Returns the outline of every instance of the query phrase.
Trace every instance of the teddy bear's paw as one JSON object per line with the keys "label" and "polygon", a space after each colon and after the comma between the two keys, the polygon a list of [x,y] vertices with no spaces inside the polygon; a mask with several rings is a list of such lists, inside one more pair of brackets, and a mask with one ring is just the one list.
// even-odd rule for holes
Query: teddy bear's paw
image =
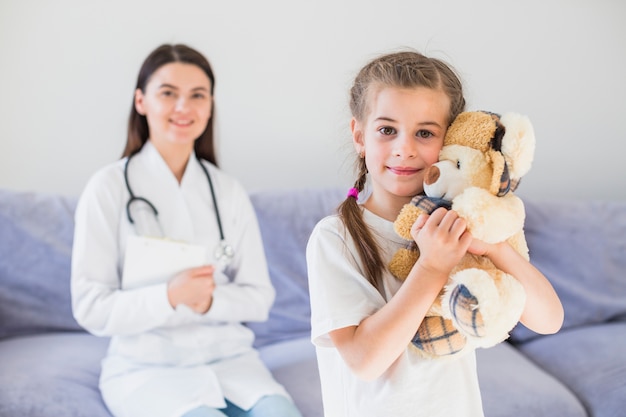
{"label": "teddy bear's paw", "polygon": [[457,328],[469,336],[478,338],[486,336],[486,330],[480,310],[478,300],[465,285],[459,284],[451,292],[449,300],[449,306],[453,321]]}
{"label": "teddy bear's paw", "polygon": [[413,345],[427,356],[442,356],[454,354],[462,350],[465,346],[467,342],[466,338],[455,328],[452,321],[439,316],[428,316],[425,317],[412,340]]}
{"label": "teddy bear's paw", "polygon": [[416,220],[422,212],[421,209],[412,204],[405,204],[402,208],[395,221],[394,222],[394,229],[397,234],[401,237],[406,240],[412,241],[413,239],[410,232],[412,227]]}
{"label": "teddy bear's paw", "polygon": [[406,279],[413,266],[417,261],[419,257],[419,252],[416,247],[414,250],[402,248],[395,253],[390,262],[388,266],[391,273],[394,277],[402,281]]}

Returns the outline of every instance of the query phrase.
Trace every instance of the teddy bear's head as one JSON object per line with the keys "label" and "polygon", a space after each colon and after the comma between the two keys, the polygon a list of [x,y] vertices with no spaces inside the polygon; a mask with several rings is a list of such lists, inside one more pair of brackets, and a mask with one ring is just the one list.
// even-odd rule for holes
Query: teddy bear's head
{"label": "teddy bear's head", "polygon": [[492,195],[502,196],[515,188],[521,177],[529,171],[534,154],[535,140],[533,129],[528,117],[515,113],[507,113],[501,117],[496,114],[482,111],[470,111],[459,114],[449,128],[444,139],[444,145],[439,156],[439,161],[431,166],[424,175],[424,190],[427,196],[451,200],[469,187],[476,187],[488,190]]}

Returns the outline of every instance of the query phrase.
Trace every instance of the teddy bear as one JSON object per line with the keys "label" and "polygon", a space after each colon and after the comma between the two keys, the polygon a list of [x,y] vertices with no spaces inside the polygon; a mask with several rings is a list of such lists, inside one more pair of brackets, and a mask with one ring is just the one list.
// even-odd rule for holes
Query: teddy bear
{"label": "teddy bear", "polygon": [[[524,233],[525,208],[522,200],[513,193],[521,178],[529,171],[534,157],[535,137],[532,125],[526,116],[516,113],[497,114],[484,111],[466,111],[457,116],[447,131],[438,161],[426,170],[424,177],[424,195],[415,196],[412,201],[404,206],[394,222],[394,228],[397,234],[408,241],[407,248],[397,251],[388,268],[397,279],[404,280],[419,257],[419,250],[410,234],[411,227],[422,212],[429,214],[440,206],[455,210],[467,223],[467,228],[474,237],[488,243],[507,242],[528,261],[529,255]],[[525,290],[516,278],[498,269],[487,257],[467,253],[453,269],[447,282],[418,329],[411,343],[424,357],[441,358],[479,347],[485,348],[493,346],[508,338],[510,330],[518,323],[525,304]]]}

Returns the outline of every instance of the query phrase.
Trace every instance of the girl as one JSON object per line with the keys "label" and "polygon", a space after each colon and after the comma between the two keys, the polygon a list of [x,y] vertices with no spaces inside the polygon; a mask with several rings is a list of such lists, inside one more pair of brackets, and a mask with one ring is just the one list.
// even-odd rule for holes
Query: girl
{"label": "girl", "polygon": [[146,58],[139,73],[130,115],[127,144],[122,159],[103,168],[91,178],[79,200],[75,217],[75,232],[72,263],[72,290],[73,312],[78,322],[93,334],[111,337],[110,346],[102,364],[100,387],[106,405],[116,417],[204,417],[231,416],[296,417],[300,415],[282,386],[275,381],[252,347],[253,333],[241,322],[265,320],[274,297],[255,214],[245,191],[238,182],[217,168],[213,139],[213,95],[215,81],[210,64],[200,53],[184,45],[161,45]]}
{"label": "girl", "polygon": [[[506,243],[489,245],[472,238],[464,222],[455,212],[441,208],[416,220],[411,232],[420,250],[420,257],[402,286],[385,268],[394,253],[406,244],[393,231],[393,222],[402,207],[414,196],[423,192],[423,172],[437,160],[448,125],[465,107],[461,83],[451,68],[441,61],[410,51],[383,55],[369,63],[358,73],[351,90],[351,128],[354,146],[359,159],[358,178],[336,215],[321,220],[314,229],[307,247],[307,256],[312,314],[312,341],[316,346],[321,378],[325,417],[483,416],[474,352],[433,360],[424,359],[409,345],[428,309],[446,282],[453,267],[467,251],[488,256],[497,267],[518,277],[527,292],[527,302],[521,321],[529,328],[540,333],[555,333],[562,323],[563,311],[558,297],[545,277]],[[360,205],[357,200],[369,177],[371,193]]]}

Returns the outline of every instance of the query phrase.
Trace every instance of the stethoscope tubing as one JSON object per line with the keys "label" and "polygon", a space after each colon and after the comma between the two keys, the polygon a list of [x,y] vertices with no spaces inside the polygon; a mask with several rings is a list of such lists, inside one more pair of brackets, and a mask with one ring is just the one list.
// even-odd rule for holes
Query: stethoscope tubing
{"label": "stethoscope tubing", "polygon": [[131,215],[130,208],[133,202],[137,201],[141,201],[147,204],[152,210],[155,216],[158,216],[158,211],[154,205],[150,201],[143,197],[137,197],[133,192],[130,186],[128,175],[128,166],[131,159],[136,153],[132,153],[134,154],[129,155],[125,164],[124,171],[124,178],[126,187],[129,193],[130,197],[126,205],[126,210],[128,219],[131,224],[134,224],[134,220]]}
{"label": "stethoscope tubing", "polygon": [[[128,167],[131,159],[138,152],[136,152],[128,156],[124,168],[124,181],[130,197],[126,205],[126,210],[128,219],[131,224],[135,224],[131,214],[130,207],[134,201],[141,201],[145,203],[150,207],[154,214],[154,215],[158,217],[158,212],[155,206],[150,201],[143,197],[137,196],[134,194],[131,188],[128,175]],[[209,185],[212,200],[215,211],[217,224],[219,229],[220,237],[220,241],[225,241],[225,237],[222,224],[213,183],[210,175],[207,169],[204,165],[200,157],[196,157],[196,158],[206,177]]]}
{"label": "stethoscope tubing", "polygon": [[197,161],[204,172],[206,176],[208,182],[213,203],[216,215],[216,219],[219,230],[220,236],[220,241],[224,241],[225,239],[221,219],[221,217],[218,206],[217,201],[213,184],[211,177],[207,169],[198,156]]}

